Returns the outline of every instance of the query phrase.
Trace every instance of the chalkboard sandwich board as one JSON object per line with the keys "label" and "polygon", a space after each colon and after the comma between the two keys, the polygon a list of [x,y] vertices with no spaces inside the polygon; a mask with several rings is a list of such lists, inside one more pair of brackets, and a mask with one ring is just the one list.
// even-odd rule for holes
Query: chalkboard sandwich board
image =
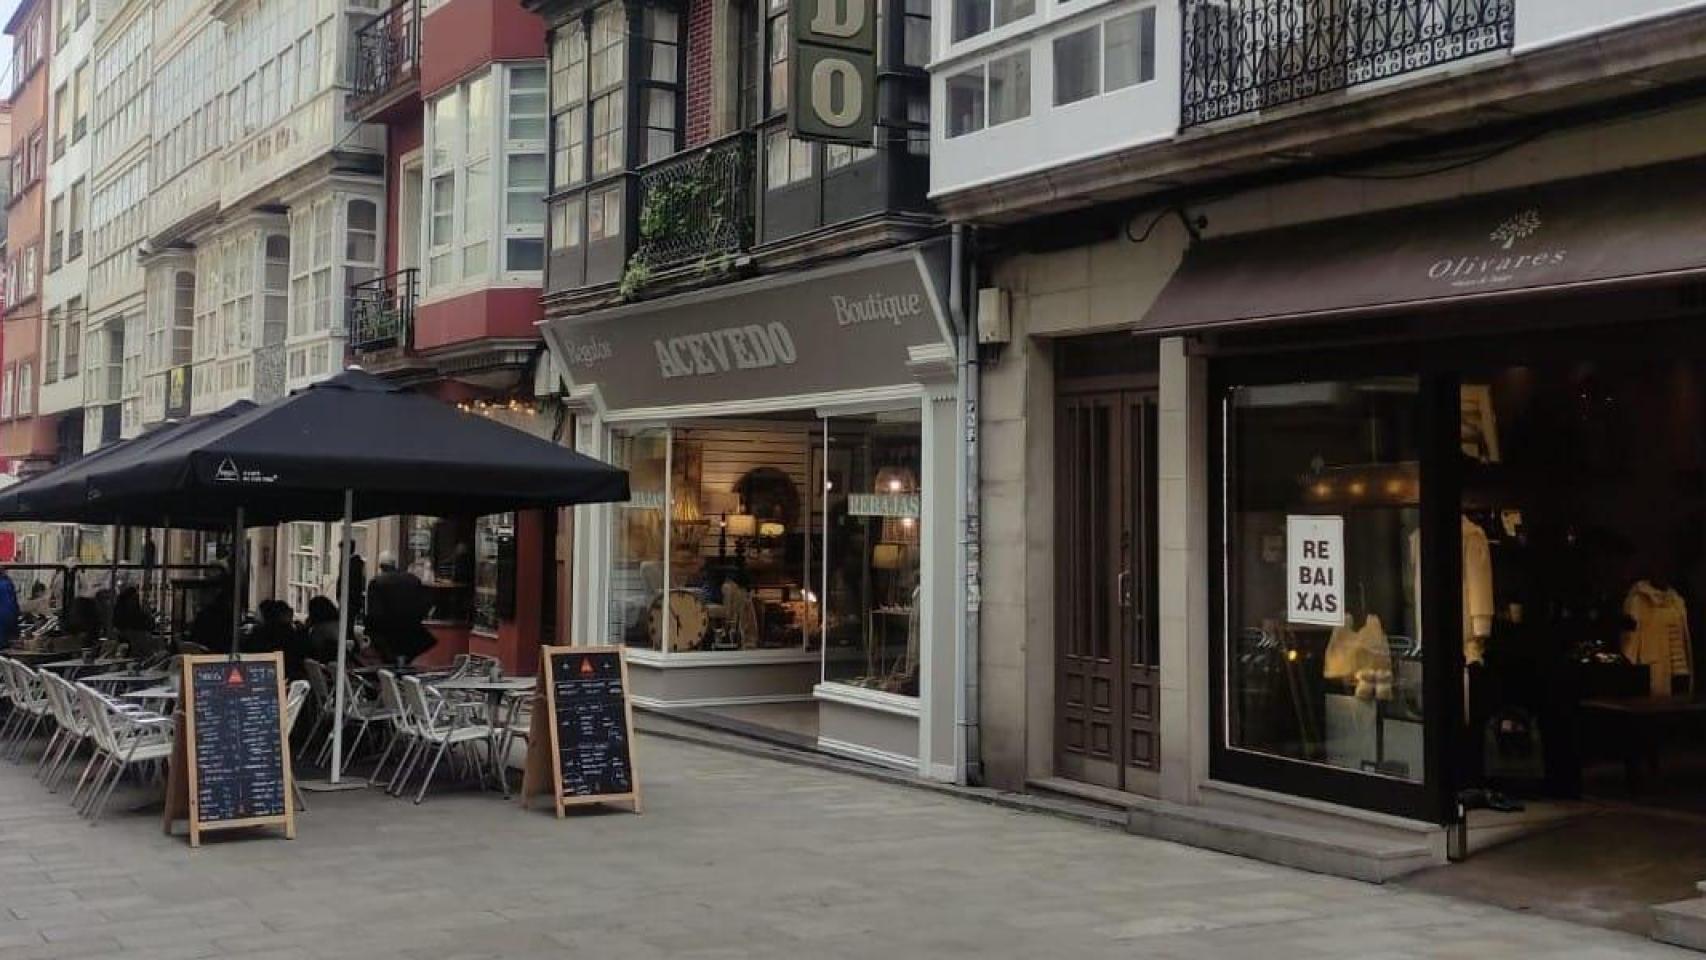
{"label": "chalkboard sandwich board", "polygon": [[170,833],[176,820],[187,819],[191,846],[199,846],[204,831],[282,825],[287,838],[295,839],[291,762],[285,718],[286,687],[282,653],[230,655],[220,654],[181,657],[180,696],[173,757],[169,770],[163,828]]}
{"label": "chalkboard sandwich board", "polygon": [[641,810],[640,789],[634,764],[632,715],[624,650],[618,647],[546,647],[541,648],[541,679],[533,712],[521,798],[524,809],[535,795],[551,793],[557,817],[563,818],[566,806],[592,804],[626,804],[635,814]]}

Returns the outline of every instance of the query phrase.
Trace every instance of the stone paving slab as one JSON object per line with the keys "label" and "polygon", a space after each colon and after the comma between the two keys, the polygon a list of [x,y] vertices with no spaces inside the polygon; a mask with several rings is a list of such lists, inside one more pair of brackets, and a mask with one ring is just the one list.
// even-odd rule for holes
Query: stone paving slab
{"label": "stone paving slab", "polygon": [[1699,957],[1630,936],[1427,894],[1326,877],[829,771],[642,735],[637,746],[647,813],[586,811],[559,822],[544,811],[523,812],[495,795],[447,786],[418,806],[371,791],[311,795],[295,842],[267,833],[213,836],[199,852],[160,832],[156,814],[123,812],[150,799],[150,790],[126,787],[114,797],[110,819],[92,829],[21,767],[0,760],[0,960],[120,957],[136,960],[359,958],[363,960],[466,960],[611,956],[632,960],[983,957],[1443,960],[1543,956],[1568,960]]}

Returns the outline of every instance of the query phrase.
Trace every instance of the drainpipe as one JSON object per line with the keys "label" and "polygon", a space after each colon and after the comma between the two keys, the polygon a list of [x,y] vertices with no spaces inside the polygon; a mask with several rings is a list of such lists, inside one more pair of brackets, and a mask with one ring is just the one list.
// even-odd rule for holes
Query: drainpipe
{"label": "drainpipe", "polygon": [[980,369],[976,331],[966,306],[966,290],[976,280],[969,254],[968,228],[960,224],[952,227],[949,311],[959,337],[959,398],[957,404],[963,447],[956,471],[956,492],[960,503],[959,534],[956,555],[956,578],[964,599],[956,645],[955,667],[958,680],[955,701],[955,772],[960,785],[975,785],[982,782],[980,718],[980,660],[981,558],[979,439]]}

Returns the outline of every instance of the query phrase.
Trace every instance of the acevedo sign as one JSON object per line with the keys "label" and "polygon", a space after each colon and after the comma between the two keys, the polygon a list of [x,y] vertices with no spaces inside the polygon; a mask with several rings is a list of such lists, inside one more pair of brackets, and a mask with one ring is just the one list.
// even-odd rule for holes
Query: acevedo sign
{"label": "acevedo sign", "polygon": [[792,282],[731,285],[711,297],[692,297],[591,320],[566,318],[546,324],[547,341],[570,380],[578,385],[597,384],[607,406],[616,409],[714,402],[864,388],[907,382],[911,348],[944,340],[927,259],[908,254],[888,257],[863,269],[827,271]]}
{"label": "acevedo sign", "polygon": [[790,55],[791,91],[789,130],[798,139],[871,146],[876,118],[876,0],[795,0]]}
{"label": "acevedo sign", "polygon": [[1343,516],[1289,515],[1286,522],[1287,562],[1287,621],[1292,624],[1337,627],[1345,621],[1343,544],[1344,540]]}

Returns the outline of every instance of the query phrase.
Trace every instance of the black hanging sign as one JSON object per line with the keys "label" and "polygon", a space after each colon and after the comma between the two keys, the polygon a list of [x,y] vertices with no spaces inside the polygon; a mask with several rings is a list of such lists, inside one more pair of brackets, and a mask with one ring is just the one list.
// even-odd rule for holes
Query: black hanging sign
{"label": "black hanging sign", "polygon": [[551,792],[558,817],[563,817],[565,806],[594,803],[626,804],[636,813],[640,812],[640,789],[634,764],[632,715],[625,658],[620,647],[547,647],[542,647],[541,686],[537,692],[522,793],[524,807],[534,795]]}
{"label": "black hanging sign", "polygon": [[282,653],[244,655],[237,659],[224,655],[182,656],[181,693],[164,819],[168,833],[176,819],[188,819],[190,845],[199,847],[202,831],[274,825],[283,826],[289,839],[295,835],[288,733],[285,721],[285,685]]}

